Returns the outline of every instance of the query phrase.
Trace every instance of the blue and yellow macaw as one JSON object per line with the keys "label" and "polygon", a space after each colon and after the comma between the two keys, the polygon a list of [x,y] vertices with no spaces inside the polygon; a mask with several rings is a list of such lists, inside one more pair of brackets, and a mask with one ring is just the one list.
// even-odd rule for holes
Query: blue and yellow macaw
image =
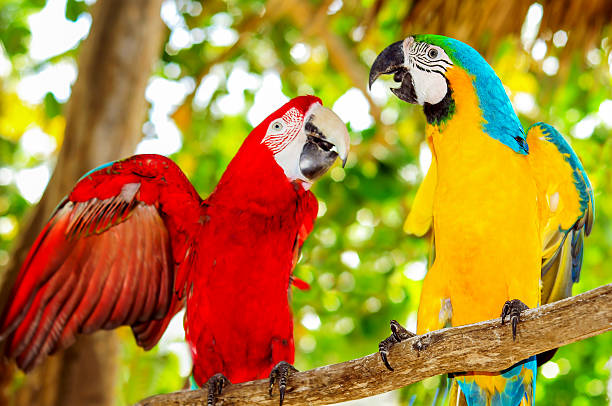
{"label": "blue and yellow macaw", "polygon": [[[407,232],[423,237],[433,226],[435,258],[424,280],[418,314],[417,335],[450,325],[457,326],[495,318],[509,316],[514,337],[521,310],[570,296],[572,284],[578,281],[582,261],[583,239],[591,230],[594,212],[592,189],[582,165],[569,145],[552,126],[542,123],[533,124],[526,136],[498,76],[476,50],[457,40],[439,35],[415,35],[390,45],[377,57],[370,71],[370,86],[381,74],[393,74],[400,87],[391,89],[400,100],[422,105],[427,120],[426,137],[433,156],[430,168],[418,191],[405,226]],[[537,359],[533,356],[498,374],[470,372],[456,375],[451,389],[450,404],[506,406],[532,405],[534,400]],[[385,341],[399,340],[403,334],[395,334]],[[380,351],[384,361],[388,347],[383,346]]]}

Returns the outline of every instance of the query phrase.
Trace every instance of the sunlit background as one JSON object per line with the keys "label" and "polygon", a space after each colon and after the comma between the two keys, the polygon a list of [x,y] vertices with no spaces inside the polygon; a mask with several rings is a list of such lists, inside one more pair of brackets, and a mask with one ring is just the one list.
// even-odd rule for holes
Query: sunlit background
{"label": "sunlit background", "polygon": [[[399,0],[387,1],[369,24],[359,24],[376,2],[367,0],[307,2],[315,11],[323,5],[331,34],[341,38],[342,49],[329,48],[331,43],[284,17],[256,29],[240,49],[213,65],[209,63],[239,40],[241,23],[249,16],[265,14],[265,1],[221,2],[213,5],[187,0],[165,0],[160,15],[167,28],[167,38],[146,90],[148,114],[136,152],[171,155],[187,174],[204,197],[211,191],[227,163],[251,128],[294,95],[315,93],[349,125],[353,147],[346,169],[336,166],[314,189],[320,201],[318,222],[304,250],[295,274],[313,286],[309,292],[293,292],[296,344],[296,366],[301,370],[354,358],[376,351],[378,342],[388,334],[388,320],[394,317],[414,331],[421,283],[427,271],[427,242],[403,234],[402,226],[415,192],[432,159],[424,140],[424,122],[421,111],[390,96],[388,81],[377,81],[370,92],[366,94],[366,75],[359,84],[329,60],[348,50],[360,72],[364,72],[380,50],[405,34],[395,10],[406,8]],[[8,263],[11,244],[20,229],[20,220],[29,206],[38,202],[50,178],[62,140],[65,123],[63,109],[78,74],[77,58],[80,42],[88,35],[92,20],[88,9],[94,1],[51,0],[45,1],[0,1],[0,21],[12,21],[0,31],[0,267]],[[591,289],[611,281],[607,258],[612,257],[610,175],[612,112],[612,59],[609,27],[587,48],[564,49],[574,33],[562,29],[541,31],[540,26],[547,9],[534,2],[524,16],[521,31],[501,38],[485,53],[501,78],[524,126],[540,120],[550,122],[571,139],[595,187],[597,218],[592,236],[587,239],[582,279],[575,292]],[[540,405],[608,405],[612,389],[610,374],[612,343],[609,334],[561,349],[555,359],[539,370],[537,400]],[[175,318],[157,348],[147,354],[134,345],[129,329],[122,329],[122,368],[118,404],[130,404],[150,394],[180,389],[192,366],[184,340],[181,314]],[[377,397],[377,404],[394,405],[402,402],[431,403],[441,378],[434,377],[401,391]],[[375,404],[371,398],[360,404]]]}

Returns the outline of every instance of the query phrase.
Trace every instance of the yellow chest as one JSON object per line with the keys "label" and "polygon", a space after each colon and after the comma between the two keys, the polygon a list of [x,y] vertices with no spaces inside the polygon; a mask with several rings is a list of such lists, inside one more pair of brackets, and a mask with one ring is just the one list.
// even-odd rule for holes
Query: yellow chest
{"label": "yellow chest", "polygon": [[[481,250],[490,244],[500,244],[499,239],[506,238],[508,234],[533,235],[533,239],[539,239],[537,227],[538,219],[536,186],[532,176],[529,163],[524,155],[520,155],[477,128],[459,127],[450,125],[443,133],[433,132],[432,137],[438,171],[438,179],[434,202],[434,224],[437,242],[451,244],[452,248],[458,244]],[[437,244],[438,255],[443,254],[439,250],[443,247]],[[451,240],[445,241],[446,234],[450,234]],[[497,241],[491,237],[498,234]]]}
{"label": "yellow chest", "polygon": [[436,255],[435,264],[448,280],[453,311],[453,325],[458,325],[498,317],[504,301],[517,298],[532,308],[539,302],[539,281],[541,254],[536,185],[526,156],[517,153],[483,131],[481,115],[475,100],[455,98],[456,108],[453,118],[440,126],[429,126],[428,135],[437,164],[438,176],[433,209]]}

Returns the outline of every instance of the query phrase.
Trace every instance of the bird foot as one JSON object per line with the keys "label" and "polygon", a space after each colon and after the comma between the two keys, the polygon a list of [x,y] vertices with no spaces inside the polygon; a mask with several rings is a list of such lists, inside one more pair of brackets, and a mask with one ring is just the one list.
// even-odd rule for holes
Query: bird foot
{"label": "bird foot", "polygon": [[409,331],[402,326],[395,320],[390,320],[390,327],[392,334],[387,338],[379,343],[379,353],[384,364],[391,371],[395,371],[390,365],[387,358],[390,350],[392,346],[400,342],[416,336],[417,335]]}
{"label": "bird foot", "polygon": [[285,361],[281,361],[274,367],[270,373],[269,380],[269,395],[272,396],[273,391],[275,382],[278,382],[279,392],[280,398],[279,405],[282,406],[284,399],[286,388],[288,378],[295,372],[299,371],[292,365]]}
{"label": "bird foot", "polygon": [[232,384],[222,373],[217,373],[209,378],[205,385],[208,387],[207,406],[214,406],[216,401],[216,397],[222,393],[223,388],[227,385]]}
{"label": "bird foot", "polygon": [[520,313],[530,308],[525,304],[517,299],[512,299],[514,300],[506,301],[503,307],[501,315],[501,324],[504,325],[506,316],[508,316],[512,327],[513,341],[516,337],[517,326],[520,320]]}

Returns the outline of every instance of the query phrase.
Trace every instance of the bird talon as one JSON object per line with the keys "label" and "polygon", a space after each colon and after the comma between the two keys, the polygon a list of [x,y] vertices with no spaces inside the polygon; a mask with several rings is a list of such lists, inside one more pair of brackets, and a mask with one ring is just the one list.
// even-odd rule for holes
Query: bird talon
{"label": "bird talon", "polygon": [[390,336],[390,337],[386,339],[379,343],[379,352],[382,361],[388,370],[393,371],[395,370],[393,369],[388,361],[388,353],[389,355],[388,349],[389,349],[391,345],[388,341],[389,339],[393,337],[394,336]]}
{"label": "bird talon", "polygon": [[509,313],[509,301],[506,301],[502,309],[501,318],[501,324],[504,325],[505,323],[505,318]]}
{"label": "bird talon", "polygon": [[398,342],[404,341],[417,335],[413,333],[404,328],[404,327],[395,320],[391,320],[390,325],[393,334],[397,341]]}
{"label": "bird talon", "polygon": [[272,396],[275,382],[278,382],[279,392],[279,405],[282,406],[284,399],[288,379],[291,374],[298,371],[294,366],[284,361],[281,361],[274,367],[270,373],[269,382],[269,395]]}
{"label": "bird talon", "polygon": [[520,320],[520,313],[530,308],[518,299],[513,299],[504,303],[501,314],[501,323],[503,326],[507,315],[512,328],[513,341],[516,339],[517,327]]}
{"label": "bird talon", "polygon": [[513,339],[516,339],[516,332],[519,319],[519,317],[515,316],[514,315],[511,319],[512,327]]}
{"label": "bird talon", "polygon": [[227,385],[232,383],[222,374],[218,373],[209,378],[206,384],[208,388],[207,406],[214,406],[216,402],[216,397],[221,395],[223,388]]}
{"label": "bird talon", "polygon": [[395,320],[390,320],[390,327],[392,334],[384,340],[379,343],[379,352],[382,361],[386,368],[391,371],[394,371],[394,367],[393,369],[388,361],[389,350],[392,346],[400,342],[408,339],[415,336],[415,334],[409,331],[402,326]]}
{"label": "bird talon", "polygon": [[399,331],[398,326],[402,328],[404,328],[402,326],[398,324],[395,320],[392,320],[390,323],[390,328],[392,332],[392,335],[397,343],[402,341]]}

